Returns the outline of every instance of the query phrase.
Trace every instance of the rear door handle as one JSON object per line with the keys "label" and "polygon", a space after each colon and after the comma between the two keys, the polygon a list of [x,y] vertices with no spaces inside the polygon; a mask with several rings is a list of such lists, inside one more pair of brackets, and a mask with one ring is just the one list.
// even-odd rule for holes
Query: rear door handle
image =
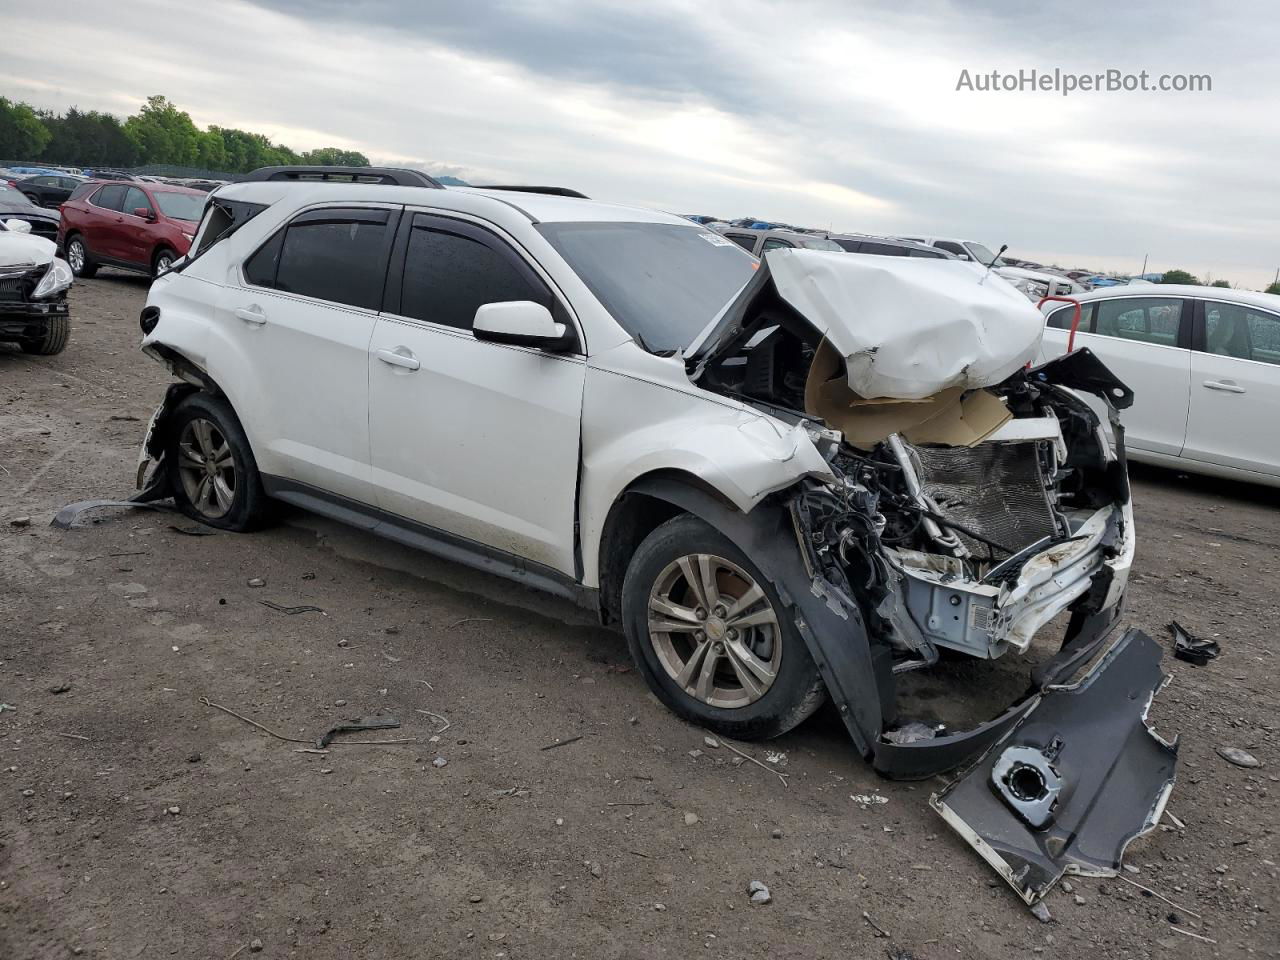
{"label": "rear door handle", "polygon": [[267,317],[264,310],[259,306],[255,304],[245,308],[237,308],[234,312],[237,317],[243,321],[252,324],[260,325],[266,323]]}
{"label": "rear door handle", "polygon": [[393,350],[379,349],[374,352],[377,358],[386,363],[395,366],[404,368],[410,371],[417,371],[421,366],[420,362],[408,348],[401,346]]}
{"label": "rear door handle", "polygon": [[1210,380],[1203,381],[1203,386],[1208,389],[1231,393],[1242,394],[1247,393],[1246,389],[1240,386],[1233,381],[1229,380],[1218,381]]}

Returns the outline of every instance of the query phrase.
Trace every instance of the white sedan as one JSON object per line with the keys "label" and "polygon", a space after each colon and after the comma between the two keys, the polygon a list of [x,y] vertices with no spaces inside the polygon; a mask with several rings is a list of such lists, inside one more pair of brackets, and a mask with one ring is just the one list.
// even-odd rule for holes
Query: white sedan
{"label": "white sedan", "polygon": [[[1083,312],[1075,340],[1076,347],[1088,347],[1136,394],[1133,405],[1121,415],[1130,458],[1205,474],[1280,486],[1280,431],[1275,428],[1280,410],[1280,296],[1204,286],[1161,285],[1157,287],[1100,289],[1078,296]],[[1075,307],[1050,301],[1042,308],[1048,318],[1041,351],[1045,360],[1066,352]]]}

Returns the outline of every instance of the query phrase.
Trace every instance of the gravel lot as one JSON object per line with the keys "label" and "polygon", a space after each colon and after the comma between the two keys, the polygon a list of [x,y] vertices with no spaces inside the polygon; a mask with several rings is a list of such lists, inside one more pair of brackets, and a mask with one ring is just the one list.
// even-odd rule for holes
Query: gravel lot
{"label": "gravel lot", "polygon": [[[1279,956],[1277,707],[1280,515],[1275,491],[1134,468],[1140,541],[1126,620],[1167,641],[1168,620],[1221,640],[1224,655],[1203,669],[1165,658],[1174,681],[1155,702],[1156,729],[1182,735],[1182,765],[1165,826],[1130,848],[1131,877],[1180,904],[1174,908],[1119,880],[1078,879],[1049,895],[1053,924],[1039,923],[926,805],[935,783],[882,782],[855,755],[838,721],[824,712],[777,742],[746,746],[788,780],[737,758],[658,706],[630,666],[623,640],[570,606],[299,513],[261,534],[190,536],[191,522],[168,512],[113,511],[67,533],[47,525],[55,509],[73,500],[130,495],[140,434],[168,379],[164,370],[135,349],[146,280],[106,270],[73,288],[74,333],[65,354],[39,359],[0,346],[0,701],[15,707],[0,716],[0,957],[413,957],[1020,957]],[[334,745],[326,755],[301,751],[201,702],[206,697],[291,738],[312,739],[340,718],[390,713],[404,725],[366,738],[417,737],[409,745]],[[1263,766],[1242,770],[1214,753],[1227,745],[1251,751]],[[769,885],[773,903],[753,907],[746,889],[753,879]],[[950,679],[986,687],[985,672],[964,664]],[[288,616],[262,601],[324,609]],[[998,668],[1021,684],[1026,664]],[[887,803],[857,804],[857,794],[879,794]]]}

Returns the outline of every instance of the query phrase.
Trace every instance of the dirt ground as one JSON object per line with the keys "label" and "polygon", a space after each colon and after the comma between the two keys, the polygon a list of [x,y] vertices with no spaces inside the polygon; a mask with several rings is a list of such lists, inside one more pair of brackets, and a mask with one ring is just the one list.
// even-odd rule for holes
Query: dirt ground
{"label": "dirt ground", "polygon": [[[629,665],[624,640],[570,606],[299,513],[258,535],[186,535],[192,524],[170,512],[108,511],[68,532],[48,526],[55,509],[74,500],[130,495],[139,436],[168,376],[135,348],[146,280],[107,271],[73,289],[74,335],[62,356],[37,359],[0,346],[0,701],[13,707],[0,715],[0,959],[19,960],[77,955],[102,958],[717,957],[830,958],[1280,956],[1278,905],[1277,615],[1280,611],[1280,515],[1276,491],[1134,468],[1140,542],[1126,620],[1168,643],[1168,620],[1221,640],[1224,655],[1203,669],[1166,657],[1173,679],[1152,710],[1157,730],[1182,736],[1180,771],[1165,826],[1130,847],[1128,876],[1178,903],[1176,909],[1119,880],[1078,879],[1049,895],[1054,922],[1041,924],[926,804],[938,783],[883,782],[857,757],[836,718],[824,712],[778,741],[745,747],[771,770],[743,762],[661,708]],[[205,697],[293,739],[312,739],[341,718],[390,713],[404,726],[364,738],[417,737],[406,745],[335,745],[324,755],[284,742],[202,702]],[[1228,765],[1214,748],[1243,747],[1263,762],[1256,770]],[[772,904],[751,906],[746,885],[755,878],[770,886]],[[290,616],[259,601],[324,609]],[[1025,678],[1025,664],[1007,662],[999,676]],[[984,687],[984,670],[966,669],[959,680]],[[868,806],[850,798],[866,793],[888,799]]]}

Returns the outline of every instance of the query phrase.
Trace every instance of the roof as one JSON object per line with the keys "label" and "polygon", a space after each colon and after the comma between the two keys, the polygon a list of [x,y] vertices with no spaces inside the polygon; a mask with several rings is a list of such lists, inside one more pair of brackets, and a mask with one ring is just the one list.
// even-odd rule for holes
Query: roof
{"label": "roof", "polygon": [[[1100,299],[1111,299],[1119,297],[1195,297],[1256,306],[1275,312],[1280,312],[1280,296],[1252,291],[1199,285],[1151,284],[1123,285],[1097,288],[1075,296],[1083,303]],[[1045,303],[1045,308],[1056,309],[1061,306],[1060,302]]]}
{"label": "roof", "polygon": [[435,188],[340,182],[259,181],[235,183],[219,188],[213,195],[228,199],[267,204],[273,204],[288,197],[300,206],[328,202],[376,202],[449,208],[451,199],[462,195],[484,198],[509,209],[517,209],[536,222],[602,221],[671,223],[686,226],[696,226],[684,218],[649,209],[576,198],[505,190],[491,191],[475,188]]}
{"label": "roof", "polygon": [[209,191],[178,185],[143,181],[129,185],[144,188],[152,193],[171,193],[180,194],[207,195]]}

